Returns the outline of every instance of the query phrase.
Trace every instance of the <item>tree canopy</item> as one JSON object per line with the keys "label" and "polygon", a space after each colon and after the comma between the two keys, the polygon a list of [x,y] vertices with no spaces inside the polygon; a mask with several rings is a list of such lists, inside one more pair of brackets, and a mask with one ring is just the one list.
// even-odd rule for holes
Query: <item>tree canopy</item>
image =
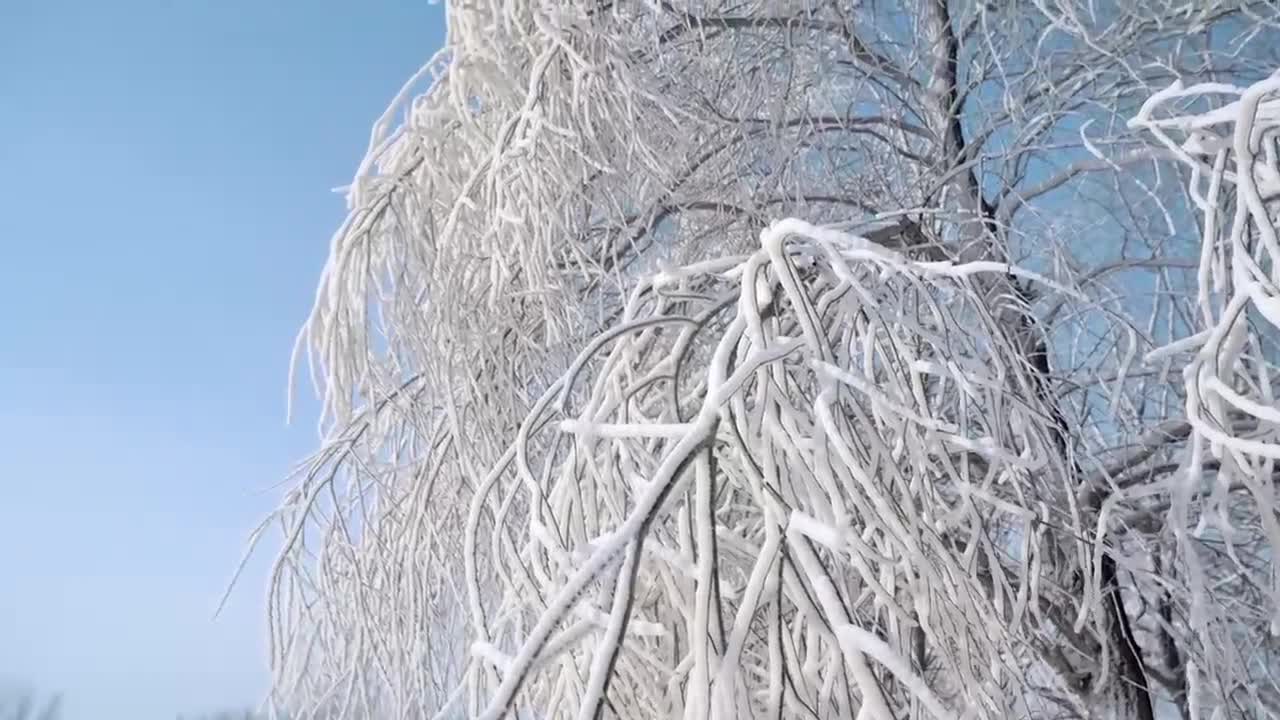
{"label": "tree canopy", "polygon": [[271,582],[273,699],[293,717],[930,717],[1273,717],[1280,713],[1280,582],[1275,460],[1280,457],[1280,414],[1275,403],[1280,258],[1280,12],[1274,4],[1233,0],[975,2],[971,0],[478,0],[448,3],[449,38],[376,123],[298,348],[324,401],[323,443],[273,517],[286,536]]}

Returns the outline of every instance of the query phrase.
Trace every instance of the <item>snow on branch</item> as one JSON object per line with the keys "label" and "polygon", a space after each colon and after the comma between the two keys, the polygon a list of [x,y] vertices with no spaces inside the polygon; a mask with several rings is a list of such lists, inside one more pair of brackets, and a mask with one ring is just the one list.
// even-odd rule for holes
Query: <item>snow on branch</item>
{"label": "snow on branch", "polygon": [[[635,288],[607,346],[594,343],[525,419],[514,444],[473,499],[465,549],[469,568],[503,561],[488,554],[507,533],[522,539],[516,571],[485,582],[469,570],[468,593],[478,645],[465,680],[483,718],[496,718],[514,707],[557,708],[591,718],[608,690],[611,702],[664,717],[801,713],[785,683],[821,703],[863,705],[876,718],[915,698],[935,717],[953,717],[973,708],[995,718],[1007,709],[1007,684],[1023,682],[1014,658],[1026,650],[1040,594],[1027,570],[1047,549],[1031,544],[1019,564],[1003,560],[1002,535],[1017,529],[1030,536],[1037,522],[1072,522],[1066,514],[1020,506],[1019,493],[1067,497],[1069,475],[1053,451],[1049,415],[1016,379],[1027,370],[1002,361],[1006,339],[970,280],[981,274],[1006,275],[1015,269],[997,263],[939,265],[868,248],[864,239],[786,219],[762,232],[760,251],[735,260],[666,271]],[[955,680],[936,691],[922,677],[924,658],[909,639],[927,628],[929,661]],[[988,559],[984,573],[959,563],[955,544]],[[571,630],[575,616],[601,618],[585,635]],[[874,666],[903,680],[886,690]],[[839,692],[846,668],[856,684],[850,697]],[[581,678],[590,677],[589,692],[567,692]]]}
{"label": "snow on branch", "polygon": [[[1262,574],[1231,556],[1239,574],[1252,579],[1265,596],[1272,638],[1280,636],[1280,575],[1273,560],[1280,551],[1280,525],[1274,475],[1275,461],[1280,458],[1280,418],[1276,398],[1275,344],[1280,338],[1280,72],[1245,88],[1219,83],[1185,86],[1180,82],[1152,95],[1129,125],[1146,130],[1192,169],[1188,191],[1201,213],[1201,251],[1198,272],[1198,327],[1188,336],[1150,354],[1148,362],[1166,362],[1173,356],[1190,356],[1183,370],[1190,451],[1172,484],[1168,524],[1178,541],[1182,559],[1190,565],[1191,614],[1188,622],[1203,644],[1203,658],[1186,670],[1192,688],[1205,682],[1199,677],[1239,676],[1243,657],[1224,631],[1224,619],[1210,611],[1214,589],[1207,584],[1195,542],[1206,537],[1223,537],[1230,544],[1241,526],[1240,490],[1253,504],[1243,522],[1258,524],[1266,539],[1267,572]],[[1216,478],[1206,500],[1199,502],[1204,475],[1212,463]],[[1209,110],[1188,112],[1187,101],[1208,102]]]}

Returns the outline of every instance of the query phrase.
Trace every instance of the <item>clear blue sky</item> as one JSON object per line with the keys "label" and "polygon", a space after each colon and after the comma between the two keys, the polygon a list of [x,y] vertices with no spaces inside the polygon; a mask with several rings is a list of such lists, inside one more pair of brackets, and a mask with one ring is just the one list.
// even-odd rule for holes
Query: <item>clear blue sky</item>
{"label": "clear blue sky", "polygon": [[0,682],[16,680],[65,694],[66,720],[149,720],[252,703],[266,689],[262,613],[265,558],[254,564],[221,620],[211,621],[212,610],[239,557],[246,534],[278,497],[269,487],[315,444],[313,415],[284,427],[286,370],[292,338],[304,317],[344,200],[328,189],[348,182],[367,141],[369,127],[407,77],[442,44],[442,7],[419,0],[341,2],[319,0],[0,0],[0,655]]}

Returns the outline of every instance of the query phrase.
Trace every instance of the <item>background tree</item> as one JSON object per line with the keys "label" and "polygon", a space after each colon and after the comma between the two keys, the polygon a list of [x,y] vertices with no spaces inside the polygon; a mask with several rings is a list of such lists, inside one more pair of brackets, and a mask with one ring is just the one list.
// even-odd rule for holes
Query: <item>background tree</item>
{"label": "background tree", "polygon": [[[492,2],[451,3],[447,47],[410,82],[375,128],[302,338],[324,402],[325,443],[277,514],[287,538],[272,581],[272,653],[278,701],[294,710],[360,717],[668,715],[847,717],[1155,715],[1164,708],[1187,717],[1275,715],[1276,522],[1273,477],[1274,208],[1276,153],[1269,70],[1280,65],[1280,20],[1273,4],[1242,2],[609,2]],[[1193,92],[1157,92],[1183,76],[1219,83]],[[1221,97],[1261,83],[1220,112]]]}
{"label": "background tree", "polygon": [[7,720],[58,720],[61,714],[61,695],[54,695],[42,701],[37,693],[25,688],[5,687],[0,695],[0,718]]}

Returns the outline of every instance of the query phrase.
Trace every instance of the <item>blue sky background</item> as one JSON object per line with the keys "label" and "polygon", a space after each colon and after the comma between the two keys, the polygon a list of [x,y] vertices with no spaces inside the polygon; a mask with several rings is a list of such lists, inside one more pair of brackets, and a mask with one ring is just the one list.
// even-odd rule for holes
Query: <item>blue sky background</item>
{"label": "blue sky background", "polygon": [[284,427],[285,374],[293,335],[304,318],[344,201],[328,189],[349,182],[373,122],[405,79],[441,45],[444,29],[441,7],[419,0],[349,2],[289,0],[0,0],[0,679],[64,693],[66,720],[160,719],[253,703],[266,688],[262,612],[266,555],[253,564],[220,621],[210,619],[217,599],[236,565],[247,533],[275,502],[274,483],[315,444],[313,414]]}

